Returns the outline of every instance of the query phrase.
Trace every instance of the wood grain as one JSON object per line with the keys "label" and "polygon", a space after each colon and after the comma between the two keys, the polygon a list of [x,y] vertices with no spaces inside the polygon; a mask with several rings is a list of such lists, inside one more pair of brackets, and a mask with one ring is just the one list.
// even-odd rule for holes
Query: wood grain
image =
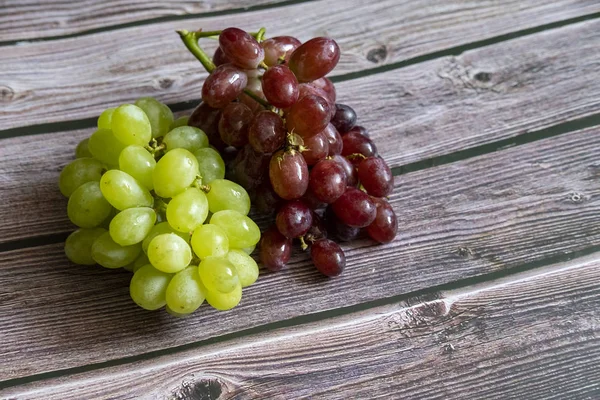
{"label": "wood grain", "polygon": [[175,320],[163,312],[143,312],[132,303],[127,294],[129,275],[96,267],[78,267],[67,263],[60,244],[0,253],[0,310],[4,326],[0,331],[4,362],[0,366],[0,380],[8,379],[130,356],[192,343],[229,333],[342,307],[346,307],[491,273],[501,274],[523,265],[533,265],[547,259],[600,245],[600,167],[597,156],[600,149],[600,127],[564,135],[458,162],[397,177],[397,187],[390,199],[401,223],[395,242],[375,247],[369,240],[358,240],[345,247],[348,260],[347,270],[341,279],[327,280],[318,275],[304,254],[296,255],[286,270],[276,274],[264,274],[257,284],[247,289],[240,306],[230,312],[218,313],[205,307],[186,320]]}
{"label": "wood grain", "polygon": [[[600,113],[600,63],[594,51],[600,41],[600,21],[591,21],[470,51],[458,57],[448,57],[376,75],[338,83],[339,98],[347,100],[359,113],[361,123],[368,127],[383,157],[394,167],[443,155],[546,128],[557,123]],[[79,130],[52,134],[20,137],[2,140],[0,148],[0,197],[10,200],[0,205],[0,243],[28,237],[62,233],[72,229],[65,212],[66,201],[59,192],[56,184],[60,169],[72,159],[73,150],[78,141],[91,134],[92,130]],[[490,76],[486,83],[478,79],[484,72]],[[578,46],[570,46],[575,39]]]}
{"label": "wood grain", "polygon": [[[600,11],[600,4],[595,0],[524,1],[484,2],[472,0],[402,2],[385,0],[375,2],[323,0],[274,9],[207,18],[153,24],[99,33],[76,38],[3,47],[0,56],[2,71],[0,79],[0,129],[85,118],[95,116],[107,107],[134,100],[142,96],[154,96],[165,102],[178,103],[198,98],[205,73],[180,42],[174,30],[184,28],[220,29],[231,25],[253,30],[266,25],[269,35],[292,34],[303,40],[316,36],[328,35],[336,39],[342,48],[342,58],[333,75],[359,71],[396,62],[520,30]],[[214,49],[216,42],[207,40],[208,50]]]}

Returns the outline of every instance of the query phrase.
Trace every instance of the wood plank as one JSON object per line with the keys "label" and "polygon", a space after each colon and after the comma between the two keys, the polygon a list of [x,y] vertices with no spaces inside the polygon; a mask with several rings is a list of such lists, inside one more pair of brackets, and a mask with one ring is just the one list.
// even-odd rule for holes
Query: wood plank
{"label": "wood plank", "polygon": [[[546,128],[553,124],[600,113],[600,67],[594,51],[600,39],[600,21],[590,21],[470,51],[458,57],[448,57],[372,76],[342,82],[337,85],[340,99],[356,107],[361,123],[370,128],[383,157],[393,166],[399,166]],[[72,229],[65,212],[66,201],[59,192],[56,183],[61,168],[70,161],[75,144],[93,131],[89,129],[52,134],[4,139],[0,148],[0,195],[9,201],[0,206],[0,243],[28,237],[62,233]],[[484,84],[476,78],[481,71],[490,74],[490,81]],[[570,45],[576,39],[578,46]]]}
{"label": "wood plank", "polygon": [[[3,106],[0,110],[0,129],[85,118],[97,115],[106,107],[130,101],[140,96],[155,96],[169,104],[198,99],[202,82],[206,75],[180,42],[174,30],[182,28],[218,29],[234,25],[253,30],[266,25],[269,35],[292,34],[304,40],[314,36],[328,35],[337,39],[344,53],[333,75],[359,71],[396,62],[520,30],[600,11],[600,4],[595,0],[562,0],[558,1],[514,0],[507,2],[482,2],[475,0],[400,2],[393,0],[384,0],[375,2],[323,0],[248,13],[154,24],[94,34],[76,38],[3,47],[0,56],[2,75],[0,83],[0,98]],[[216,42],[208,41],[208,50],[214,49]]]}
{"label": "wood plank", "polygon": [[139,310],[127,296],[129,275],[96,267],[81,268],[67,263],[60,244],[0,253],[0,314],[3,318],[0,340],[3,345],[3,362],[0,366],[0,380],[100,362],[183,345],[250,328],[341,307],[346,307],[491,273],[502,274],[517,267],[600,245],[600,185],[598,159],[600,148],[600,127],[556,137],[474,158],[397,177],[397,189],[390,198],[401,225],[398,237],[388,245],[374,247],[369,240],[358,240],[346,246],[348,266],[343,278],[332,280],[322,279],[303,254],[296,255],[286,270],[275,274],[264,274],[257,284],[247,289],[240,307],[222,314],[205,308],[186,320],[175,320],[164,312],[152,313]]}
{"label": "wood plank", "polygon": [[546,399],[552,398],[595,399],[600,392],[600,287],[597,277],[600,272],[600,253],[591,256],[530,273],[478,286],[440,293],[432,300],[416,299],[291,328],[287,328],[148,360],[35,383],[0,391],[0,396],[32,399],[131,398],[226,399],[274,398],[279,399],[317,398],[330,399],[366,398],[396,398],[399,393],[406,399],[505,399],[509,398]]}

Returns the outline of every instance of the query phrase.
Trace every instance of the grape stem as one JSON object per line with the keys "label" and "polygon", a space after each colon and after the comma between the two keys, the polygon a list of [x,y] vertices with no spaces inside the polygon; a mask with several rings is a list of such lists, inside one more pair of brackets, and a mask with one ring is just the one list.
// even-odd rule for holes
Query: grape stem
{"label": "grape stem", "polygon": [[155,212],[165,212],[167,208],[167,204],[165,201],[158,197],[154,197],[154,208]]}
{"label": "grape stem", "polygon": [[299,239],[301,243],[301,249],[304,251],[306,251],[308,248],[309,247],[305,240],[303,236],[302,235]]}
{"label": "grape stem", "polygon": [[203,185],[202,182],[202,177],[200,176],[199,175],[195,181],[194,181],[193,185],[198,189],[204,192],[204,193],[208,193],[211,189],[212,188],[208,185]]}

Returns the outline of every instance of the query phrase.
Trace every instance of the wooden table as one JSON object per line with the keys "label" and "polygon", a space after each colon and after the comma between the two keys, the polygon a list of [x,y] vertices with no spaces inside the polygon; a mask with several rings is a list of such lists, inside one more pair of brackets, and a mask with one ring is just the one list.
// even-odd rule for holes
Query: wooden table
{"label": "wooden table", "polygon": [[[211,399],[384,398],[397,399],[600,399],[600,3],[596,0],[418,0],[350,0],[112,1],[4,0],[0,2],[0,388],[0,398],[15,399]],[[176,319],[163,312],[145,312],[133,304],[128,295],[129,273],[69,264],[63,253],[63,241],[72,228],[56,183],[60,169],[73,158],[74,145],[92,133],[96,117],[104,108],[152,95],[185,115],[197,104],[205,72],[179,41],[174,29],[219,29],[230,26],[253,30],[265,25],[269,36],[292,34],[303,40],[324,34],[336,38],[344,53],[333,75],[340,101],[354,107],[394,171],[396,187],[391,200],[401,223],[396,241],[380,247],[365,239],[346,245],[349,266],[342,278],[327,280],[315,273],[305,254],[297,253],[285,272],[262,275],[258,283],[245,291],[242,303],[232,311],[219,313],[205,306],[188,319]]]}

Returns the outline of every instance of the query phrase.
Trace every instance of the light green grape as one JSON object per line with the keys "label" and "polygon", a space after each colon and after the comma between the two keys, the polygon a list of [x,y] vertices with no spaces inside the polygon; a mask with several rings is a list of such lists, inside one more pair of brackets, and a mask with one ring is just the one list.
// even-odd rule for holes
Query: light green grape
{"label": "light green grape", "polygon": [[134,262],[141,252],[141,245],[121,246],[112,239],[109,232],[105,232],[94,241],[91,250],[91,254],[94,261],[104,267],[111,269],[122,268]]}
{"label": "light green grape", "polygon": [[66,240],[64,249],[66,255],[73,263],[81,265],[93,265],[96,263],[93,259],[91,253],[92,245],[97,238],[106,232],[106,230],[102,228],[96,228],[86,229],[82,228],[77,230],[70,234]]}
{"label": "light green grape", "polygon": [[136,272],[142,267],[148,264],[150,264],[149,260],[147,256],[144,252],[142,252],[131,265],[132,265],[132,270],[134,273]]}
{"label": "light green grape", "polygon": [[143,146],[131,145],[122,150],[119,156],[119,169],[127,173],[136,179],[149,190],[153,190],[153,183],[152,174],[153,170],[156,165],[156,161],[153,155],[148,152]]}
{"label": "light green grape", "polygon": [[170,126],[174,120],[173,114],[169,107],[151,97],[139,98],[135,103],[135,105],[142,109],[149,119],[151,126],[152,137],[156,138],[164,135],[170,130]]}
{"label": "light green grape", "polygon": [[93,157],[92,153],[90,152],[88,147],[89,139],[90,138],[86,138],[81,141],[77,146],[75,152],[75,157],[78,158],[89,158]]}
{"label": "light green grape", "polygon": [[182,126],[188,126],[189,116],[182,116],[174,120],[174,122],[170,125],[169,130],[169,131]]}
{"label": "light green grape", "polygon": [[198,163],[194,155],[185,149],[175,149],[166,153],[157,163],[153,173],[153,177],[154,189],[157,195],[164,198],[170,198],[182,192],[190,186],[198,176]]}
{"label": "light green grape", "polygon": [[187,189],[183,192],[173,197],[167,206],[166,215],[168,223],[176,230],[180,232],[191,232],[199,226],[203,224],[207,217],[209,207],[206,195],[199,189],[192,187]]}
{"label": "light green grape", "polygon": [[152,265],[156,268],[164,272],[171,273],[175,273],[182,270],[190,264],[192,257],[192,253],[190,247],[186,241],[176,234],[170,233],[156,235],[149,244],[147,255]]}
{"label": "light green grape", "polygon": [[115,137],[121,142],[126,145],[147,145],[152,137],[152,130],[150,121],[144,111],[138,106],[130,104],[125,104],[116,108],[112,115],[111,128]]}
{"label": "light green grape", "polygon": [[179,314],[188,314],[198,309],[205,299],[204,290],[199,276],[197,267],[191,266],[175,274],[166,290],[166,298],[167,306],[173,311]]}
{"label": "light green grape", "polygon": [[202,178],[202,184],[208,184],[216,179],[223,179],[225,176],[225,164],[219,152],[212,148],[203,148],[193,152],[198,162],[199,168],[199,173]]}
{"label": "light green grape", "polygon": [[110,221],[109,231],[112,238],[115,242],[123,246],[127,246],[142,242],[154,225],[156,218],[156,212],[151,208],[145,207],[127,208],[119,213]]}
{"label": "light green grape", "polygon": [[130,175],[120,170],[113,169],[104,173],[100,181],[100,185],[102,193],[108,202],[114,207],[119,210],[135,207],[151,207],[153,204],[153,198],[149,191],[143,185]]}
{"label": "light green grape", "polygon": [[235,268],[242,288],[252,285],[258,279],[259,273],[259,269],[256,261],[242,250],[233,249],[228,252],[226,257]]}
{"label": "light green grape", "polygon": [[207,257],[201,261],[198,267],[199,275],[205,287],[209,290],[224,293],[228,293],[234,290],[235,286],[240,284],[236,269],[229,260],[223,257]]}
{"label": "light green grape", "polygon": [[222,257],[226,256],[229,250],[229,240],[222,228],[212,224],[205,224],[195,229],[192,235],[191,241],[191,245],[194,252],[201,260],[208,257]]}
{"label": "light green grape", "polygon": [[99,129],[89,138],[88,149],[93,156],[93,157],[110,166],[113,167],[118,165],[119,154],[126,146],[117,140],[110,129]]}
{"label": "light green grape", "polygon": [[147,253],[148,247],[152,239],[158,235],[168,233],[174,233],[181,237],[186,243],[189,242],[190,236],[189,231],[188,233],[180,232],[175,231],[166,221],[162,222],[156,224],[150,231],[142,243],[142,248],[145,254]]}
{"label": "light green grape", "polygon": [[103,196],[98,182],[93,181],[85,183],[77,188],[72,194],[69,199],[67,207],[67,213],[70,220],[76,225],[82,228],[93,228],[99,226],[110,214],[112,210],[111,206]]}
{"label": "light green grape", "polygon": [[205,291],[205,295],[207,303],[211,305],[215,309],[223,311],[231,309],[238,305],[241,300],[242,296],[242,286],[238,283],[235,288],[235,289],[228,293],[215,292],[208,290]]}
{"label": "light green grape", "polygon": [[139,306],[147,310],[156,310],[166,305],[166,294],[167,288],[172,278],[172,274],[167,273],[157,270],[152,265],[147,264],[134,273],[130,283],[130,295],[133,301]]}
{"label": "light green grape", "polygon": [[172,130],[165,135],[163,142],[165,144],[168,151],[178,148],[183,148],[193,153],[202,148],[208,148],[209,142],[207,135],[201,130],[195,127],[183,126]]}
{"label": "light green grape", "polygon": [[250,246],[245,248],[240,249],[244,252],[249,255],[253,253],[256,247],[256,245],[252,245],[254,246]]}
{"label": "light green grape", "polygon": [[112,116],[115,109],[116,108],[109,108],[105,110],[104,110],[99,117],[97,123],[98,128],[107,129],[111,129]]}
{"label": "light green grape", "polygon": [[215,179],[210,184],[210,189],[206,195],[210,211],[214,214],[219,211],[226,210],[232,210],[237,211],[243,215],[247,215],[250,209],[250,199],[248,194],[244,188],[238,184],[229,180],[223,179]]}
{"label": "light green grape", "polygon": [[59,176],[59,188],[61,192],[65,197],[69,197],[78,187],[87,182],[95,181],[99,182],[101,178],[104,167],[100,161],[92,158],[78,158],[73,161],[64,167]]}
{"label": "light green grape", "polygon": [[230,248],[244,248],[256,245],[260,239],[260,230],[256,224],[248,217],[234,210],[225,210],[214,213],[210,220],[210,224],[216,225],[222,228],[228,236]]}
{"label": "light green grape", "polygon": [[129,264],[123,267],[123,269],[129,272],[133,272],[133,263],[132,263],[130,264]]}

